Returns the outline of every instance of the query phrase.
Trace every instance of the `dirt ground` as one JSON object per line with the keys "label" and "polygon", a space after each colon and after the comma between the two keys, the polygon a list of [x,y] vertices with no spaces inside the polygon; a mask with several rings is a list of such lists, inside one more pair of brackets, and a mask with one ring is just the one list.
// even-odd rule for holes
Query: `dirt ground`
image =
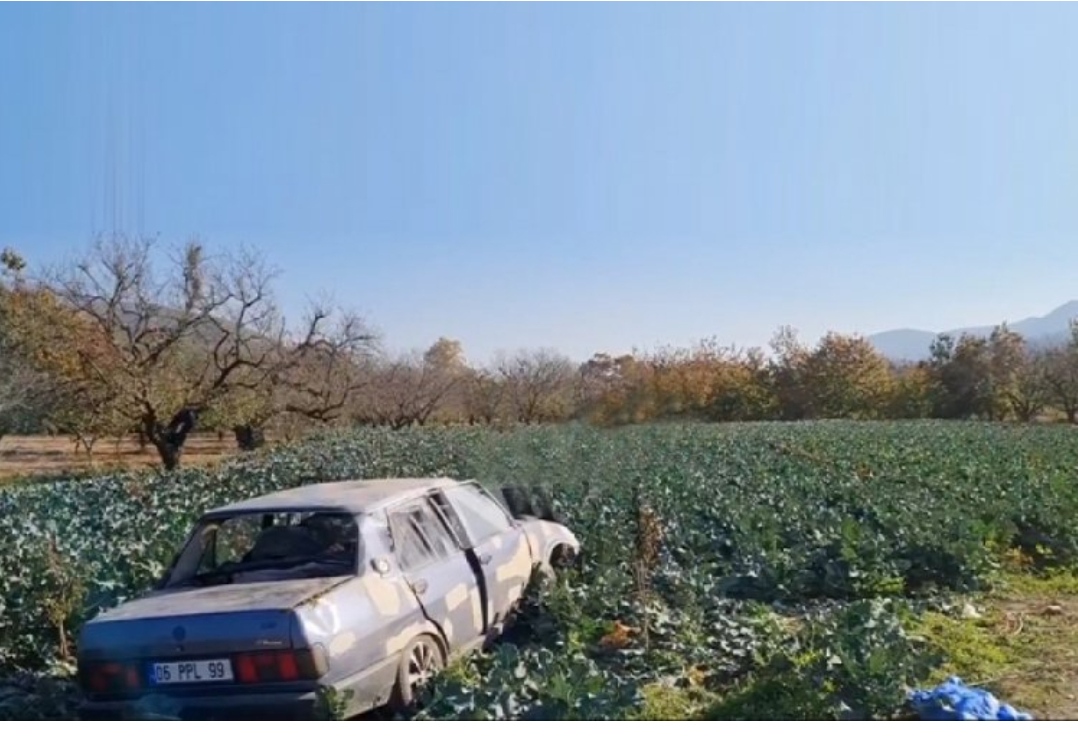
{"label": "dirt ground", "polygon": [[1013,580],[1012,585],[986,601],[985,626],[992,631],[1002,652],[1008,656],[1006,664],[992,682],[1016,707],[1031,712],[1035,718],[1043,720],[1078,720],[1078,581],[1069,575],[1048,580]]}
{"label": "dirt ground", "polygon": [[936,676],[942,679],[952,674],[959,676],[968,684],[988,690],[1017,709],[1028,712],[1037,720],[1078,720],[1078,577],[1070,573],[1046,577],[1010,574],[994,593],[973,598],[971,610],[960,617],[927,619],[922,633],[949,651],[950,661]]}
{"label": "dirt ground", "polygon": [[1013,704],[1043,720],[1078,720],[1078,597],[1071,595],[1062,597],[1035,597],[1000,601],[995,606],[997,627],[1002,636],[1011,640],[1017,655],[1013,669],[1005,671],[997,680],[1000,691],[1008,695]]}
{"label": "dirt ground", "polygon": [[[149,468],[159,463],[159,458],[151,445],[144,449],[139,448],[137,436],[99,439],[94,443],[92,457],[76,445],[75,438],[70,436],[6,436],[0,439],[0,482],[19,478],[56,476],[76,472],[102,471],[112,468]],[[199,465],[221,460],[236,453],[235,441],[230,433],[220,438],[216,433],[192,434],[185,445],[183,465]]]}

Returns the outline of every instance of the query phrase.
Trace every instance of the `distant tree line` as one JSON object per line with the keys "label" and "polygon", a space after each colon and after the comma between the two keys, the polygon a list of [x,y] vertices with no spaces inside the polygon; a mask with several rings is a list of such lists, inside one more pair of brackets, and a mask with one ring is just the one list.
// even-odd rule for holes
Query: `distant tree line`
{"label": "distant tree line", "polygon": [[326,303],[313,304],[299,323],[285,320],[272,289],[278,275],[254,250],[211,254],[198,242],[170,252],[150,242],[115,238],[98,240],[78,261],[34,270],[11,248],[0,253],[0,433],[71,433],[88,452],[96,439],[136,433],[144,445],[155,448],[165,469],[179,466],[186,435],[196,429],[231,433],[242,450],[258,448],[267,433],[288,439],[322,426],[379,425],[394,428],[432,424],[507,425],[581,420],[609,426],[673,419],[710,421],[939,418],[1030,421],[1053,414],[1072,423],[1078,418],[1078,324],[1065,344],[1036,352],[1004,324],[987,337],[941,337],[931,345],[929,360],[898,365],[885,359],[864,337],[828,333],[814,345],[803,345],[792,328],[781,328],[771,341],[770,350],[727,348],[710,339],[694,346],[612,356],[598,353],[581,366],[549,348],[503,354],[485,366],[469,364],[460,342],[444,337],[425,350],[393,355],[383,350],[380,337],[356,312]]}
{"label": "distant tree line", "polygon": [[704,342],[691,349],[670,349],[647,355],[617,357],[595,356],[581,372],[588,388],[583,414],[598,423],[619,424],[671,418],[692,418],[714,421],[842,419],[905,419],[928,418],[1026,422],[1056,418],[1074,423],[1078,414],[1078,323],[1074,323],[1067,342],[1049,349],[1031,350],[1022,337],[1003,324],[994,328],[989,338],[969,335],[938,337],[929,347],[930,358],[920,362],[894,363],[883,357],[865,337],[828,333],[813,346],[801,344],[791,328],[781,328],[772,341],[770,357],[758,349],[739,351]]}

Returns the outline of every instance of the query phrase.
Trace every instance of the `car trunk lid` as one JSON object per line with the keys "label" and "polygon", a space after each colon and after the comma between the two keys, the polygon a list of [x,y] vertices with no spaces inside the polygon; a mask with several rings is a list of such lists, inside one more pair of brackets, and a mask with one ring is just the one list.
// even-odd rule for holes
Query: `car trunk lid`
{"label": "car trunk lid", "polygon": [[293,648],[296,629],[293,608],[331,589],[347,578],[329,578],[238,584],[157,592],[107,611],[85,626],[80,641],[80,660],[112,660],[156,658],[185,659],[205,655],[217,655],[256,650]]}

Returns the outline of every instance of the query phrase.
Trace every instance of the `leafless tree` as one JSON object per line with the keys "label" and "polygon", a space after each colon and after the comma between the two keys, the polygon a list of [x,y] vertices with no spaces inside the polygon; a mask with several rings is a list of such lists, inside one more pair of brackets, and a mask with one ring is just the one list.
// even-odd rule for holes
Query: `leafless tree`
{"label": "leafless tree", "polygon": [[264,427],[270,424],[294,428],[306,424],[331,424],[344,418],[358,395],[370,388],[373,374],[373,359],[377,353],[378,338],[355,313],[337,311],[324,302],[311,308],[303,320],[304,332],[295,334],[282,333],[276,340],[273,358],[261,372],[256,372],[250,380],[239,383],[223,404],[222,420],[230,421],[239,446],[244,450],[251,450],[262,443]]}
{"label": "leafless tree", "polygon": [[569,359],[551,349],[532,350],[522,350],[510,355],[503,355],[496,361],[496,370],[504,383],[507,398],[517,421],[525,424],[561,419],[568,413],[573,383],[577,369]]}
{"label": "leafless tree", "polygon": [[370,421],[396,429],[414,425],[425,425],[464,377],[456,367],[445,365],[440,354],[428,350],[425,354],[414,352],[384,361],[376,372],[372,383],[367,414]]}
{"label": "leafless tree", "polygon": [[489,425],[494,423],[501,415],[505,406],[506,386],[498,374],[487,369],[480,368],[469,371],[463,382],[463,399],[465,412],[470,424],[481,423]]}
{"label": "leafless tree", "polygon": [[69,353],[78,359],[62,368],[70,380],[108,390],[119,423],[137,423],[167,469],[177,468],[185,439],[203,413],[210,412],[235,393],[246,393],[250,398],[264,399],[266,390],[284,384],[294,391],[289,411],[304,410],[322,418],[337,407],[351,386],[335,384],[331,390],[307,381],[311,376],[332,374],[335,380],[349,372],[339,371],[339,362],[375,339],[356,318],[348,316],[331,329],[328,310],[314,309],[299,332],[290,331],[279,311],[270,285],[277,274],[251,249],[232,254],[208,255],[200,243],[188,243],[169,268],[157,258],[160,254],[152,242],[114,239],[95,243],[86,258],[71,266],[48,272],[42,284],[88,327],[95,340],[88,349],[84,335],[67,340]]}

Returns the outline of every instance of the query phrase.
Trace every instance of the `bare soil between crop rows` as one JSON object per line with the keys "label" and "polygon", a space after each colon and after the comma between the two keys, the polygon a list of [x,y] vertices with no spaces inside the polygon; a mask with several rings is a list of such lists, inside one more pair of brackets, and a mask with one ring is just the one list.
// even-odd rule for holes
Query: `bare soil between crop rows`
{"label": "bare soil between crop rows", "polygon": [[[140,449],[137,437],[103,438],[94,443],[91,455],[78,448],[74,436],[13,436],[0,437],[0,483],[21,478],[50,478],[72,474],[98,473],[118,469],[148,469],[160,464],[160,459],[151,445]],[[191,466],[203,465],[219,461],[237,454],[236,444],[231,434],[201,433],[190,436],[184,449],[183,464]]]}

